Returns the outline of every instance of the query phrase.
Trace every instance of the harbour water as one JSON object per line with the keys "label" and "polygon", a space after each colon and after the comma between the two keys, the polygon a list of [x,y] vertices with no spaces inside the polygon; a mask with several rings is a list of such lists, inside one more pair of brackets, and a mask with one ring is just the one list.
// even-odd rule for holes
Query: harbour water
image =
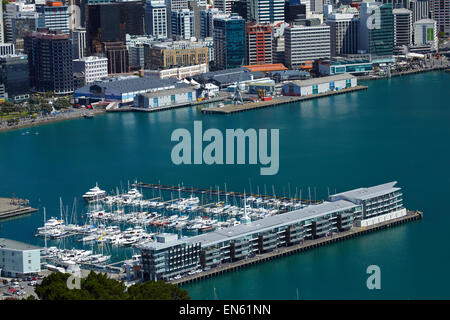
{"label": "harbour water", "polygon": [[[403,189],[405,207],[424,211],[423,220],[307,252],[287,257],[186,286],[191,296],[196,299],[214,299],[215,294],[220,299],[349,299],[391,298],[412,299],[450,298],[450,279],[446,275],[450,269],[448,191],[450,186],[449,105],[450,73],[434,72],[363,83],[369,86],[369,90],[271,108],[228,115],[203,115],[195,108],[185,108],[155,113],[132,113],[106,114],[90,120],[80,119],[0,133],[0,197],[10,197],[12,192],[21,197],[29,199],[34,207],[47,206],[47,217],[59,215],[59,196],[70,208],[74,197],[79,197],[97,182],[106,191],[136,179],[146,182],[212,188],[226,183],[228,190],[254,192],[266,184],[269,191],[273,184],[277,194],[286,194],[295,187],[315,190],[313,198],[326,198],[328,189],[339,191],[397,180]],[[171,161],[171,150],[174,144],[170,139],[172,131],[178,128],[192,129],[194,120],[202,120],[204,129],[217,128],[223,131],[228,128],[280,128],[280,154],[279,173],[274,176],[259,176],[260,165],[174,165]],[[43,246],[43,240],[34,237],[35,229],[43,224],[42,211],[27,216],[0,222],[0,236]],[[381,290],[368,290],[366,286],[366,267],[377,264],[381,269]],[[118,248],[112,255],[130,258],[132,252]]]}

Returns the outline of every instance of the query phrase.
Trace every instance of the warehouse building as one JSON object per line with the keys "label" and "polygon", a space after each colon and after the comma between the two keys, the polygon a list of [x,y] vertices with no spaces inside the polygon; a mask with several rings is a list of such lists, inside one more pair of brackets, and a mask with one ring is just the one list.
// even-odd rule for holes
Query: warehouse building
{"label": "warehouse building", "polygon": [[401,188],[395,187],[396,181],[368,188],[361,188],[333,195],[327,201],[320,204],[250,222],[188,238],[174,239],[170,241],[149,243],[141,246],[143,280],[168,280],[180,275],[184,275],[193,270],[201,268],[206,269],[215,267],[221,264],[235,261],[272,251],[277,248],[294,245],[310,239],[317,239],[348,230],[355,226],[366,226],[406,215],[406,210],[403,206]]}
{"label": "warehouse building", "polygon": [[145,108],[151,108],[173,106],[189,105],[192,101],[196,100],[196,91],[194,87],[185,87],[185,88],[162,90],[160,90],[153,92],[140,94],[135,97],[134,102],[134,107]]}
{"label": "warehouse building", "polygon": [[340,90],[345,88],[356,87],[357,85],[357,78],[347,73],[342,74],[318,78],[314,78],[306,80],[298,80],[287,83],[283,85],[282,90],[283,95],[288,96],[303,96],[322,93]]}

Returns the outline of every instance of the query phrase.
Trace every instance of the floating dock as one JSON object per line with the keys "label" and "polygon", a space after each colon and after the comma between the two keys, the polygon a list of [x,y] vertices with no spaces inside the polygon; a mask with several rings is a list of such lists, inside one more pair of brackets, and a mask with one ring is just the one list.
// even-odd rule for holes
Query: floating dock
{"label": "floating dock", "polygon": [[[157,189],[169,191],[183,192],[195,194],[209,194],[213,196],[230,196],[240,198],[244,198],[244,193],[238,192],[226,192],[221,190],[207,189],[189,187],[155,184],[139,182],[139,183],[132,184],[132,186],[138,188]],[[290,200],[310,204],[318,204],[324,202],[321,200],[314,200],[294,198],[287,197],[273,196],[260,194],[256,194],[246,193],[245,195],[247,198],[251,196],[255,197],[259,197],[263,199],[267,199]]]}
{"label": "floating dock", "polygon": [[11,198],[0,198],[0,219],[8,218],[27,214],[39,211],[37,209],[33,208],[29,205],[29,201],[25,199]]}
{"label": "floating dock", "polygon": [[285,247],[281,247],[267,253],[257,255],[251,258],[223,264],[219,267],[216,267],[209,270],[196,274],[187,276],[181,279],[169,281],[171,283],[180,286],[206,279],[229,272],[238,270],[250,266],[275,259],[281,257],[286,256],[316,248],[344,240],[353,238],[377,231],[392,227],[412,221],[421,220],[423,217],[423,213],[419,211],[407,211],[407,215],[387,221],[372,225],[368,227],[353,227],[352,229],[329,236],[313,240],[308,240],[296,245]]}
{"label": "floating dock", "polygon": [[277,106],[289,103],[310,100],[325,97],[341,94],[359,91],[368,89],[368,87],[363,85],[359,85],[351,88],[346,88],[336,91],[332,91],[304,96],[285,96],[275,97],[271,100],[267,101],[253,102],[241,104],[232,104],[226,105],[222,107],[214,107],[202,108],[200,112],[204,113],[227,114],[238,112],[240,112],[269,107]]}

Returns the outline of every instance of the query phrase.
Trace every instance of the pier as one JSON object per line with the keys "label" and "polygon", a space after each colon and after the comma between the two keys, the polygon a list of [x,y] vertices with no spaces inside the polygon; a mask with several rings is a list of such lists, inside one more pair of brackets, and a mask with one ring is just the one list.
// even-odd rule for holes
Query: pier
{"label": "pier", "polygon": [[0,219],[8,218],[27,214],[39,211],[37,209],[33,208],[29,205],[29,201],[25,199],[11,198],[0,198]]}
{"label": "pier", "polygon": [[307,240],[295,245],[284,247],[280,247],[270,252],[259,254],[253,257],[233,262],[222,264],[219,266],[203,272],[192,275],[189,275],[181,279],[169,281],[171,283],[180,286],[206,279],[229,272],[234,271],[260,263],[276,259],[282,257],[302,252],[341,241],[353,238],[392,227],[409,222],[423,219],[423,213],[419,211],[407,211],[407,215],[367,227],[354,227],[349,230],[321,238],[312,240]]}
{"label": "pier", "polygon": [[[233,192],[211,189],[195,188],[191,187],[177,186],[165,185],[139,182],[131,185],[137,188],[156,189],[170,191],[177,191],[195,194],[209,194],[213,196],[230,196],[240,198],[244,198],[244,193],[238,192]],[[252,196],[255,197],[259,197],[265,199],[290,200],[310,204],[318,204],[324,201],[321,200],[303,199],[296,198],[284,197],[272,195],[273,196],[267,195],[246,193],[245,196],[248,197]]]}
{"label": "pier", "polygon": [[368,87],[363,85],[359,85],[351,88],[346,88],[336,91],[331,91],[304,96],[286,96],[274,97],[273,100],[267,101],[253,102],[241,104],[232,104],[226,105],[222,107],[216,107],[202,108],[201,111],[203,113],[224,114],[228,114],[237,112],[241,112],[251,110],[276,106],[283,105],[289,103],[303,101],[325,97],[342,94],[364,90],[368,89]]}

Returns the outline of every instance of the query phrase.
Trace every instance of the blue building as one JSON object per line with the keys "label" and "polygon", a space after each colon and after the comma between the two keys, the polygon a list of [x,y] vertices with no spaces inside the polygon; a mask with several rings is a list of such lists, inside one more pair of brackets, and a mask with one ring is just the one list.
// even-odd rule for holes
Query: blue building
{"label": "blue building", "polygon": [[8,100],[13,101],[23,101],[29,97],[29,69],[28,65],[27,56],[22,54],[18,54],[16,55],[7,55],[0,58],[0,83],[4,85]]}
{"label": "blue building", "polygon": [[41,263],[40,256],[40,252],[41,248],[20,242],[3,238],[0,238],[0,270],[2,276],[11,277],[22,277],[27,275],[36,274],[41,271],[40,264]]}
{"label": "blue building", "polygon": [[215,66],[217,70],[233,68],[242,66],[246,56],[245,20],[239,16],[233,15],[231,17],[214,19],[214,42]]}
{"label": "blue building", "polygon": [[340,60],[338,59],[334,60],[323,60],[318,62],[319,73],[325,75],[332,75],[348,73],[353,74],[365,74],[373,71],[373,62],[367,60],[359,59],[361,60],[344,59]]}

